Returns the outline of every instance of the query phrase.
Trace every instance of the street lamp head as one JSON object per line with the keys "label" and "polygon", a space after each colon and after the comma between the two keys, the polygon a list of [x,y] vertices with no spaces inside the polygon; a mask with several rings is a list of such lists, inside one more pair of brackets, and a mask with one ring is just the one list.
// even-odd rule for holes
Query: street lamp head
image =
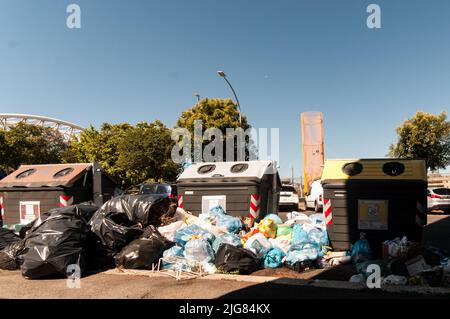
{"label": "street lamp head", "polygon": [[219,71],[221,70],[217,71],[218,75],[224,78],[226,77],[226,73],[225,75],[224,71]]}

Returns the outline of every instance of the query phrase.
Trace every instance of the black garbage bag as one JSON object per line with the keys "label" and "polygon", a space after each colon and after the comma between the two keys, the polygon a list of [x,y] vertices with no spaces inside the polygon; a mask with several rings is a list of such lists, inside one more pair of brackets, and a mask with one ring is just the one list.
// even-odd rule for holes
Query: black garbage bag
{"label": "black garbage bag", "polygon": [[8,229],[2,228],[0,228],[0,250],[4,249],[4,248],[10,244],[21,240],[21,238],[12,231]]}
{"label": "black garbage bag", "polygon": [[21,265],[22,275],[27,278],[34,279],[57,276],[66,276],[67,266],[75,264],[79,266],[82,275],[85,269],[86,253],[88,240],[89,229],[87,221],[92,214],[95,206],[89,205],[82,204],[56,209],[49,211],[40,223],[36,222],[25,239],[24,248],[19,256],[19,262]]}
{"label": "black garbage bag", "polygon": [[43,221],[44,221],[52,214],[57,211],[63,209],[67,210],[67,212],[71,211],[79,216],[87,223],[88,223],[94,214],[99,208],[99,207],[95,205],[92,201],[87,201],[89,202],[85,202],[78,204],[63,208],[55,208],[41,214],[40,218],[34,220],[28,224],[23,226],[20,230],[19,233],[20,238],[25,238],[31,231],[35,225],[39,225]]}
{"label": "black garbage bag", "polygon": [[115,256],[116,265],[129,269],[151,269],[153,264],[157,264],[164,251],[175,245],[175,243],[171,242],[161,235],[155,227],[152,225],[145,228],[143,234],[140,238],[133,241],[123,249],[120,253]]}
{"label": "black garbage bag", "polygon": [[25,246],[25,242],[24,240],[20,240],[10,244],[0,251],[0,269],[5,270],[16,270],[20,268],[19,258],[18,258],[20,254],[23,250]]}
{"label": "black garbage bag", "polygon": [[95,214],[90,221],[91,230],[98,236],[101,244],[105,247],[113,254],[119,252],[127,245],[142,234],[142,229],[150,225],[159,226],[161,223],[161,218],[168,212],[170,203],[168,199],[152,195],[124,195],[112,199],[104,204]]}
{"label": "black garbage bag", "polygon": [[237,272],[240,274],[249,274],[256,271],[260,268],[259,258],[252,252],[248,250],[243,248],[239,248],[229,244],[222,243],[219,247],[216,255],[215,264],[216,267],[219,271],[227,273],[232,272]]}

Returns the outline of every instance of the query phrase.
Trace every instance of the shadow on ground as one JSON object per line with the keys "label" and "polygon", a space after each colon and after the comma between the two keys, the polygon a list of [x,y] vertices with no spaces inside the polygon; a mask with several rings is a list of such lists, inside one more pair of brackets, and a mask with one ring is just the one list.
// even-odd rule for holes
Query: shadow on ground
{"label": "shadow on ground", "polygon": [[239,299],[243,298],[250,299],[419,299],[450,299],[450,294],[430,295],[432,294],[419,294],[415,292],[407,293],[396,293],[388,292],[378,289],[354,289],[329,287],[320,287],[304,284],[303,285],[286,283],[286,280],[278,279],[273,281],[255,285],[240,289],[223,295],[218,299]]}
{"label": "shadow on ground", "polygon": [[424,246],[432,246],[440,248],[450,252],[450,215],[440,213],[442,214],[428,214],[428,224],[425,226],[423,236],[423,242]]}

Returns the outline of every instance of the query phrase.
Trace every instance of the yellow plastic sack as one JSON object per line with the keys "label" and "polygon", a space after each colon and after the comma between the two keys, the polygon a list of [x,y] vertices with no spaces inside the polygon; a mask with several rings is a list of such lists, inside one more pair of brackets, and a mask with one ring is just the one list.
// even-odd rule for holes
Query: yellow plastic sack
{"label": "yellow plastic sack", "polygon": [[262,233],[265,237],[270,238],[274,238],[276,237],[277,229],[277,225],[274,220],[270,219],[264,219],[257,224],[257,227],[260,233]]}

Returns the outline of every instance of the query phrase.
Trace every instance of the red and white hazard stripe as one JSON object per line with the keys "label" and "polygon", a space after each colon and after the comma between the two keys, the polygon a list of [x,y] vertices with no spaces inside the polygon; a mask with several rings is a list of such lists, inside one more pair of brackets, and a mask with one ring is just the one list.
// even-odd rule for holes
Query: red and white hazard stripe
{"label": "red and white hazard stripe", "polygon": [[1,219],[4,221],[6,217],[5,214],[4,206],[3,202],[3,198],[4,197],[0,196],[0,209]]}
{"label": "red and white hazard stripe", "polygon": [[71,196],[66,195],[62,195],[61,197],[60,195],[60,199],[59,206],[62,207],[67,207],[72,205],[73,203],[73,197]]}
{"label": "red and white hazard stripe", "polygon": [[257,194],[252,194],[250,197],[250,205],[249,214],[250,218],[254,219],[258,217],[260,212],[260,196]]}
{"label": "red and white hazard stripe", "polygon": [[178,200],[177,198],[178,203],[178,207],[183,209],[184,207],[184,203],[183,196],[179,195],[178,196]]}
{"label": "red and white hazard stripe", "polygon": [[329,199],[325,199],[324,197],[324,210],[323,208],[326,224],[327,225],[332,225],[333,222],[332,217],[332,213],[331,200]]}
{"label": "red and white hazard stripe", "polygon": [[421,226],[424,226],[425,224],[425,223],[424,219],[426,215],[426,211],[422,204],[418,201],[417,200],[416,207],[416,223]]}

